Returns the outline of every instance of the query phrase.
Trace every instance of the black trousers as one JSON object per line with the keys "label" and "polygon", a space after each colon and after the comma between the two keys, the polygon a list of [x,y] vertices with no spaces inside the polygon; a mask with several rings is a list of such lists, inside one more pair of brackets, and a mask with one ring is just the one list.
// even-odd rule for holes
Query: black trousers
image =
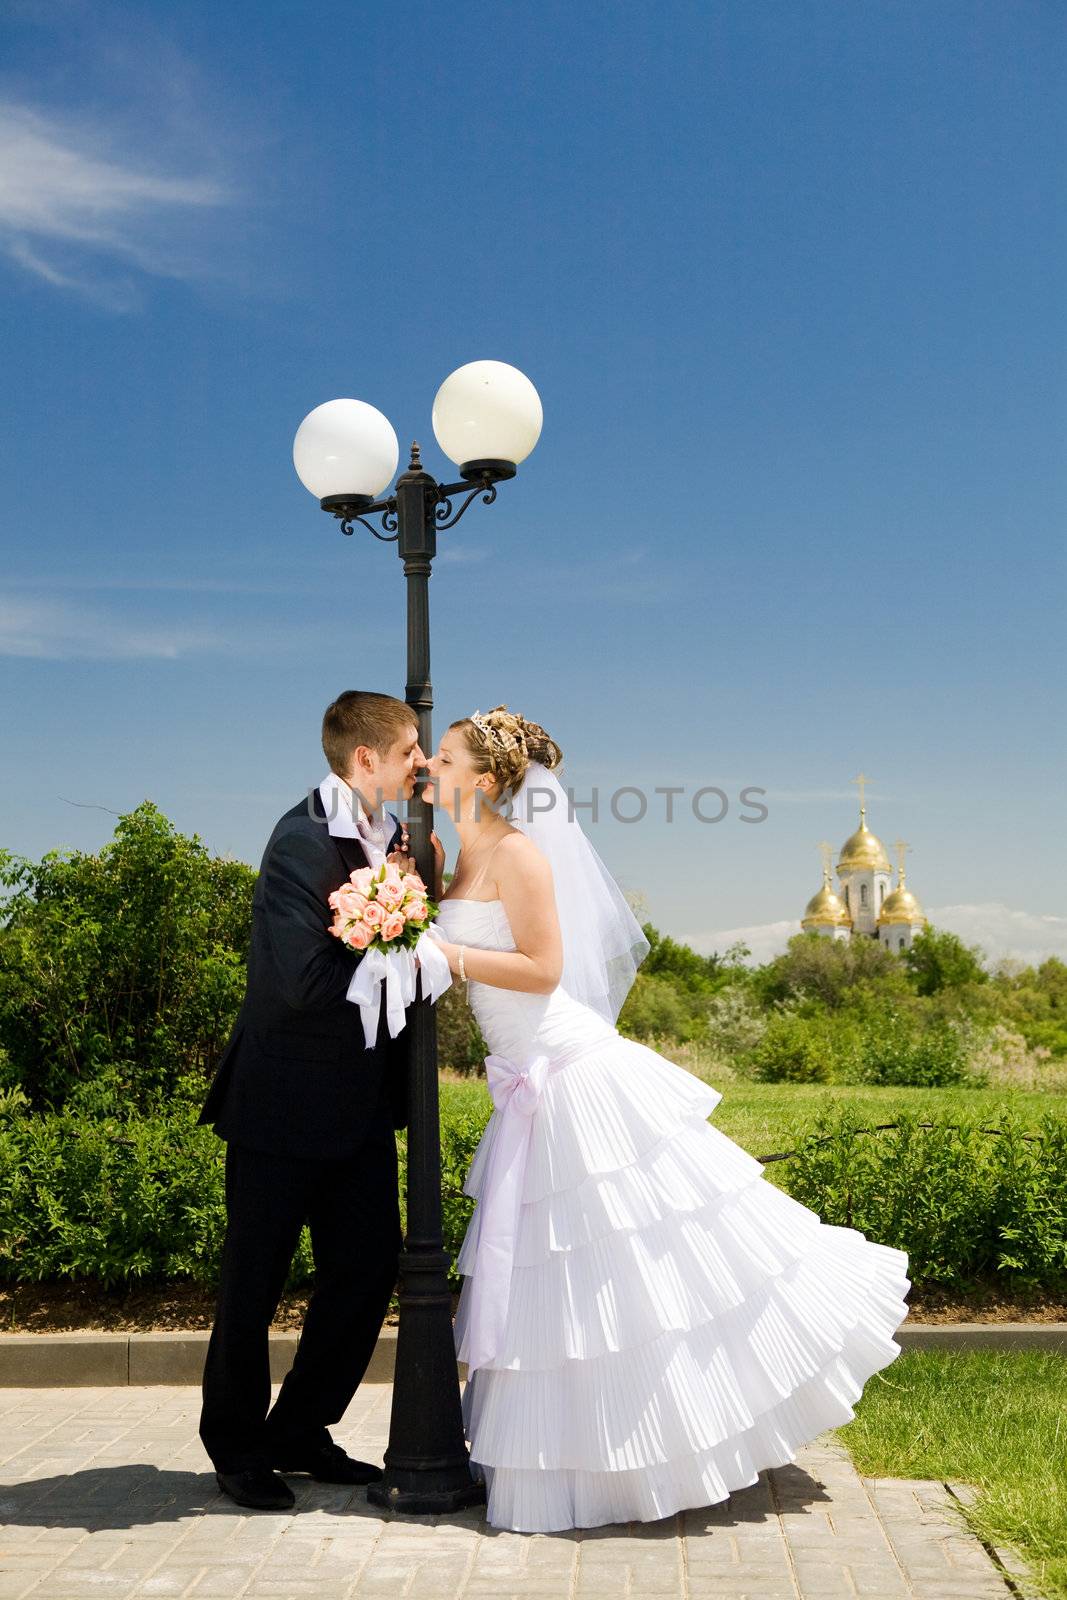
{"label": "black trousers", "polygon": [[[217,1471],[232,1472],[267,1466],[294,1447],[328,1440],[326,1425],[341,1420],[369,1363],[397,1278],[401,1235],[394,1131],[383,1116],[352,1155],[340,1160],[311,1160],[255,1150],[232,1141],[227,1144],[225,1178],[227,1221],[216,1315],[205,1362],[200,1437]],[[269,1331],[304,1223],[309,1225],[316,1277],[294,1361],[275,1403],[270,1408]]]}

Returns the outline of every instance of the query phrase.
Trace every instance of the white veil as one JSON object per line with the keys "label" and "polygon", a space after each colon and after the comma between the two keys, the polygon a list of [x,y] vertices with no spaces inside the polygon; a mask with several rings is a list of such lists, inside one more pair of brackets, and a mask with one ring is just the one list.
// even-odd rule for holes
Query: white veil
{"label": "white veil", "polygon": [[539,761],[531,761],[513,800],[509,821],[533,840],[551,865],[563,948],[563,971],[559,985],[573,998],[591,1007],[614,1024],[650,945],[626,899],[577,820],[571,800],[552,771]]}

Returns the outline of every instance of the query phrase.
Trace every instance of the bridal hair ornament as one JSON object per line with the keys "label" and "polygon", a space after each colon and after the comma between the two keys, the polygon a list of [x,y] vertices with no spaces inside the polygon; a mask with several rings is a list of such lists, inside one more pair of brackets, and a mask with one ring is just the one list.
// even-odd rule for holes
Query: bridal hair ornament
{"label": "bridal hair ornament", "polygon": [[[520,727],[519,736],[490,724],[480,711],[476,710],[469,719],[485,737],[487,742],[495,745],[502,751],[526,748],[526,742]],[[501,706],[493,709],[506,710],[506,706]]]}

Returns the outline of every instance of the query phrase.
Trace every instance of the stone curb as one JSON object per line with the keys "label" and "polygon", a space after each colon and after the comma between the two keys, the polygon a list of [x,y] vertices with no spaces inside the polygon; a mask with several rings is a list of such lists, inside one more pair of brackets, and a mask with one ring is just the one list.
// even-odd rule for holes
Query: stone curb
{"label": "stone curb", "polygon": [[[196,1385],[200,1382],[209,1335],[207,1331],[124,1333],[86,1331],[43,1334],[0,1333],[0,1387],[42,1387]],[[956,1350],[1049,1350],[1067,1353],[1067,1323],[1032,1323],[917,1324],[901,1328],[894,1337],[902,1350],[941,1348]],[[363,1382],[369,1384],[387,1384],[393,1381],[397,1329],[385,1328],[380,1335]],[[271,1381],[280,1382],[291,1365],[298,1338],[297,1333],[283,1332],[270,1334]],[[460,1364],[461,1378],[467,1374],[464,1365]]]}

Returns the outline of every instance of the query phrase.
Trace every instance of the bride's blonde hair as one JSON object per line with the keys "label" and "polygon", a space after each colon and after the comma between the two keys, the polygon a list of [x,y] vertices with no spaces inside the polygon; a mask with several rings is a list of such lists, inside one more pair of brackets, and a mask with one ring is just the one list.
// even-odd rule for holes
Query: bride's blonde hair
{"label": "bride's blonde hair", "polygon": [[501,789],[515,792],[524,779],[530,761],[539,761],[549,770],[559,766],[563,758],[561,749],[541,726],[507,710],[507,705],[501,704],[484,714],[479,711],[451,723],[449,731],[459,730],[477,773],[490,773]]}

